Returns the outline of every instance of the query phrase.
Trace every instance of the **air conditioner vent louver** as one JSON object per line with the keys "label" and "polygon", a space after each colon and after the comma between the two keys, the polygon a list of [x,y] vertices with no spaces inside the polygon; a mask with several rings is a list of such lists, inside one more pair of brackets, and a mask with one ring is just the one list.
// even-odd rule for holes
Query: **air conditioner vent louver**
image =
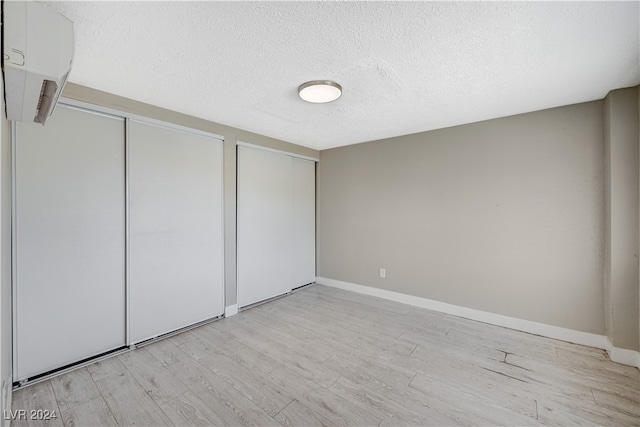
{"label": "air conditioner vent louver", "polygon": [[55,93],[56,93],[58,89],[58,85],[53,81],[49,80],[45,80],[43,83],[41,92],[38,103],[36,115],[33,122],[44,124],[48,116],[48,112],[52,110],[52,105],[54,102]]}

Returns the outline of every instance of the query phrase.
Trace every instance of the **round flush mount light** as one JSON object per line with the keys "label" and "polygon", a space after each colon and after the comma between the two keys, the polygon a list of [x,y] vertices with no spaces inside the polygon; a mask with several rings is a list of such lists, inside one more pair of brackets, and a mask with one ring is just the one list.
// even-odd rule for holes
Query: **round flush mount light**
{"label": "round flush mount light", "polygon": [[339,84],[332,81],[324,80],[308,81],[298,87],[298,93],[301,99],[311,103],[326,103],[331,102],[339,98],[342,93],[342,88]]}

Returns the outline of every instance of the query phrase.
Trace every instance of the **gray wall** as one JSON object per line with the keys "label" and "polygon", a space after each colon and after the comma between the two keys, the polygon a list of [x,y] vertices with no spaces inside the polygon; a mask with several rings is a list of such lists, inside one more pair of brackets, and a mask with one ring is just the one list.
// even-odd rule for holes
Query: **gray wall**
{"label": "gray wall", "polygon": [[605,173],[606,217],[605,228],[607,237],[605,255],[604,297],[605,301],[605,324],[607,336],[615,347],[636,350],[640,349],[638,321],[639,315],[639,276],[638,267],[639,245],[639,182],[638,87],[610,91],[605,99],[604,132],[606,175]]}
{"label": "gray wall", "polygon": [[[322,151],[317,174],[317,276],[380,288],[528,320],[599,334],[604,334],[603,278],[604,274],[604,174],[603,101],[596,101],[461,126]],[[386,280],[379,277],[380,267],[386,268]]]}
{"label": "gray wall", "polygon": [[[11,135],[9,123],[5,117],[4,97],[0,95],[0,112],[1,116],[0,123],[0,381],[6,392],[10,393],[11,389],[12,359],[12,318],[11,309],[12,305],[11,290],[11,160]],[[0,425],[4,426],[6,422],[2,415]]]}
{"label": "gray wall", "polygon": [[128,99],[72,83],[65,85],[63,96],[65,97],[127,112],[218,134],[224,136],[224,159],[225,247],[225,305],[230,306],[237,303],[236,259],[236,146],[238,141],[250,143],[309,157],[318,158],[318,151],[231,127],[208,121]]}

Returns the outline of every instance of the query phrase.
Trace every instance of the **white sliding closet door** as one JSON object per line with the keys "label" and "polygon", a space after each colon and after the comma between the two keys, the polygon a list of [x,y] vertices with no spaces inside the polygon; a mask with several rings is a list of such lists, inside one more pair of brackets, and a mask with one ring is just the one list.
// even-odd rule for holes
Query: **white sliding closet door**
{"label": "white sliding closet door", "polygon": [[237,253],[238,306],[243,307],[288,292],[293,288],[291,274],[291,251],[292,193],[291,189],[292,177],[291,158],[280,154],[239,145],[238,149],[237,208]]}
{"label": "white sliding closet door", "polygon": [[292,224],[293,228],[292,241],[292,279],[294,288],[315,282],[315,162],[292,157],[293,177],[293,213]]}
{"label": "white sliding closet door", "polygon": [[131,121],[129,133],[130,219],[130,326],[131,342],[138,342],[220,315],[224,312],[222,185],[222,142],[202,135]]}
{"label": "white sliding closet door", "polygon": [[238,305],[242,307],[289,292],[294,288],[315,281],[315,167],[313,162],[296,159],[283,154],[239,145],[238,150],[237,236],[238,288]]}
{"label": "white sliding closet door", "polygon": [[36,124],[15,123],[15,268],[14,297],[15,301],[14,380],[21,380],[125,345],[125,125],[123,119],[73,109],[60,105],[44,127]]}

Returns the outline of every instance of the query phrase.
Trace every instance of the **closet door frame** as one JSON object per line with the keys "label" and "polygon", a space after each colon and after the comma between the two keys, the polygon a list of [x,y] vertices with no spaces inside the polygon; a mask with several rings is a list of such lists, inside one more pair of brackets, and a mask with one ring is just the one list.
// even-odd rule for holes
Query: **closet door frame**
{"label": "closet door frame", "polygon": [[[236,144],[236,177],[238,176],[239,162],[239,147],[245,147],[265,151],[282,155],[297,159],[305,160],[314,162],[314,169],[319,161],[319,158],[299,154],[264,146],[250,143],[238,140]],[[236,279],[237,277],[236,286],[236,299],[239,310],[243,308],[240,304],[239,296],[240,290],[240,283],[238,279],[239,273],[237,270]],[[236,210],[236,239],[237,245],[239,244],[238,239],[238,213]],[[238,259],[239,253],[238,246],[236,246],[236,266],[239,266]],[[238,183],[236,180],[236,206],[239,195],[238,194]],[[247,308],[265,301],[259,301],[243,307]],[[314,230],[314,241],[317,224],[317,221]],[[315,172],[314,174],[314,185],[316,179]]]}
{"label": "closet door frame", "polygon": [[[124,138],[125,162],[124,166],[125,176],[125,198],[124,202],[125,210],[125,333],[125,349],[121,350],[115,349],[107,355],[98,355],[87,361],[82,360],[68,368],[60,367],[56,374],[62,373],[107,357],[132,347],[130,331],[130,224],[129,212],[130,204],[129,179],[130,173],[129,168],[130,120],[135,120],[143,123],[194,134],[218,140],[220,144],[224,144],[224,136],[214,133],[115,109],[64,97],[59,98],[59,104],[69,108],[79,110],[87,113],[113,117],[124,120],[125,129]],[[17,217],[16,194],[16,123],[12,120],[11,125],[11,235],[11,262],[12,270],[11,274],[12,304],[12,353],[14,362],[18,360],[18,348],[16,344],[17,330],[17,323],[15,319],[17,308],[17,233],[16,219]],[[225,228],[224,205],[224,157],[223,166],[220,172],[223,192],[220,202],[221,213],[222,253],[224,257],[224,236]],[[224,259],[222,263],[223,302],[226,302],[226,289],[224,285],[225,273],[225,264]],[[12,368],[12,375],[15,381],[18,373],[15,362]]]}
{"label": "closet door frame", "polygon": [[239,147],[242,146],[261,150],[281,154],[290,157],[306,160],[312,161],[316,163],[320,160],[316,157],[307,156],[299,154],[273,148],[259,145],[245,142],[239,140],[236,145]]}
{"label": "closet door frame", "polygon": [[[292,186],[293,196],[293,209],[294,213],[293,224],[294,229],[293,236],[294,247],[291,254],[292,260],[292,278],[294,289],[315,282],[316,270],[316,162],[294,157],[292,166],[293,180]],[[313,243],[308,246],[309,240]],[[307,194],[307,189],[312,195]],[[306,227],[307,223],[311,226]]]}

